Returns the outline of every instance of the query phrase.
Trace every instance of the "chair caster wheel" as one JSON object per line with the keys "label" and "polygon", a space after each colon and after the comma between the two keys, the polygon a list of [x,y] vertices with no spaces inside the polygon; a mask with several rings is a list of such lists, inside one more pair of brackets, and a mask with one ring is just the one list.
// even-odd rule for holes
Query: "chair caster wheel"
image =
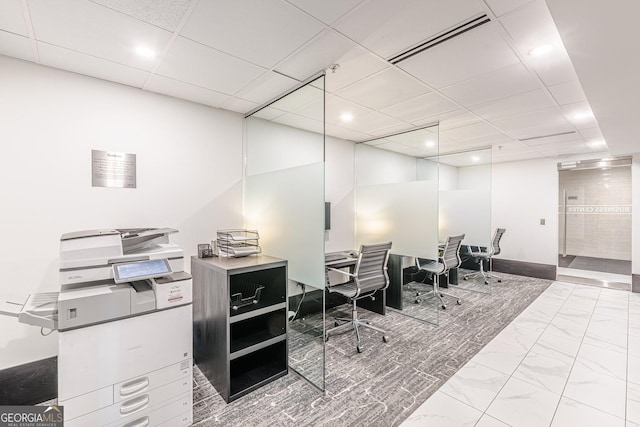
{"label": "chair caster wheel", "polygon": [[487,281],[485,281],[484,284],[487,285],[490,283]]}
{"label": "chair caster wheel", "polygon": [[414,303],[417,304],[419,304],[421,301],[419,299],[415,299]]}
{"label": "chair caster wheel", "polygon": [[461,301],[459,300],[456,301],[457,305],[461,305]]}
{"label": "chair caster wheel", "polygon": [[447,306],[443,305],[441,306],[444,311],[446,308],[446,307]]}
{"label": "chair caster wheel", "polygon": [[467,277],[463,277],[463,280],[468,280],[468,278]]}
{"label": "chair caster wheel", "polygon": [[339,322],[337,321],[334,322],[334,327],[338,327],[339,326]]}
{"label": "chair caster wheel", "polygon": [[388,337],[385,335],[384,334],[382,338],[383,342],[387,343],[388,341]]}
{"label": "chair caster wheel", "polygon": [[360,346],[357,346],[357,351],[358,353],[362,353],[362,350]]}
{"label": "chair caster wheel", "polygon": [[502,283],[502,280],[500,279],[497,280],[498,283]]}

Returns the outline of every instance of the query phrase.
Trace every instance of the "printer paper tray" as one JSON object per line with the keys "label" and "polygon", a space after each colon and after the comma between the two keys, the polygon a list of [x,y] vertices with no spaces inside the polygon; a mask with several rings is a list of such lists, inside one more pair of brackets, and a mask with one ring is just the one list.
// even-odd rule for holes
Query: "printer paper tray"
{"label": "printer paper tray", "polygon": [[47,293],[42,293],[30,294],[22,309],[18,314],[18,318],[19,322],[30,325],[37,326],[53,330],[57,330],[58,316],[58,292],[49,292]]}

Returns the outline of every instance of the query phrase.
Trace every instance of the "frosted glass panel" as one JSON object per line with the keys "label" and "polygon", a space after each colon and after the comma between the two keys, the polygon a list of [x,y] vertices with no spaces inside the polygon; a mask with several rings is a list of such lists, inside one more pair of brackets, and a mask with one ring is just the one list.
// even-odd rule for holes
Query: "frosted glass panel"
{"label": "frosted glass panel", "polygon": [[440,211],[439,220],[439,231],[441,240],[445,240],[447,236],[451,236],[465,234],[464,244],[480,246],[488,246],[490,242],[490,194],[488,191],[472,190],[457,190],[453,191],[440,191],[439,207]]}
{"label": "frosted glass panel", "polygon": [[263,253],[289,260],[289,279],[319,288],[324,287],[324,169],[324,163],[314,164],[267,173],[254,175],[246,177],[245,219],[247,228],[260,230],[260,243]]}
{"label": "frosted glass panel", "polygon": [[393,241],[392,253],[402,255],[424,258],[433,258],[437,253],[438,239],[437,220],[438,210],[437,201],[438,197],[437,182],[433,181],[414,181],[392,184],[386,184],[366,186],[358,186],[356,198],[357,212],[357,245],[388,241]]}

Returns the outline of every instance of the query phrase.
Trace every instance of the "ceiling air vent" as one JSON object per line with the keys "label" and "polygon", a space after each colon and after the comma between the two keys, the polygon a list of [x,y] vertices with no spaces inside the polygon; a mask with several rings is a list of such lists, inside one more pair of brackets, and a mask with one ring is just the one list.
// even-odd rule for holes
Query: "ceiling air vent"
{"label": "ceiling air vent", "polygon": [[576,131],[566,131],[568,132],[564,132],[558,133],[545,135],[530,137],[526,138],[518,139],[518,141],[523,142],[541,139],[554,137],[567,135],[576,134]]}
{"label": "ceiling air vent", "polygon": [[485,14],[472,18],[456,27],[430,39],[393,57],[388,60],[392,64],[396,64],[415,55],[464,33],[485,23],[490,22],[490,18]]}

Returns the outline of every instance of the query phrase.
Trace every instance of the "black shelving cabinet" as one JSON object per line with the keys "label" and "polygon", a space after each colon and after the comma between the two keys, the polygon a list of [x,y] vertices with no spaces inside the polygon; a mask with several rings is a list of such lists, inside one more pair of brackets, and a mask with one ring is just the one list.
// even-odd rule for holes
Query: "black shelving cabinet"
{"label": "black shelving cabinet", "polygon": [[287,314],[287,260],[262,255],[239,258],[198,258],[194,256],[191,260],[191,271],[193,278],[193,310],[194,356],[195,362],[226,402],[230,402],[288,373]]}

